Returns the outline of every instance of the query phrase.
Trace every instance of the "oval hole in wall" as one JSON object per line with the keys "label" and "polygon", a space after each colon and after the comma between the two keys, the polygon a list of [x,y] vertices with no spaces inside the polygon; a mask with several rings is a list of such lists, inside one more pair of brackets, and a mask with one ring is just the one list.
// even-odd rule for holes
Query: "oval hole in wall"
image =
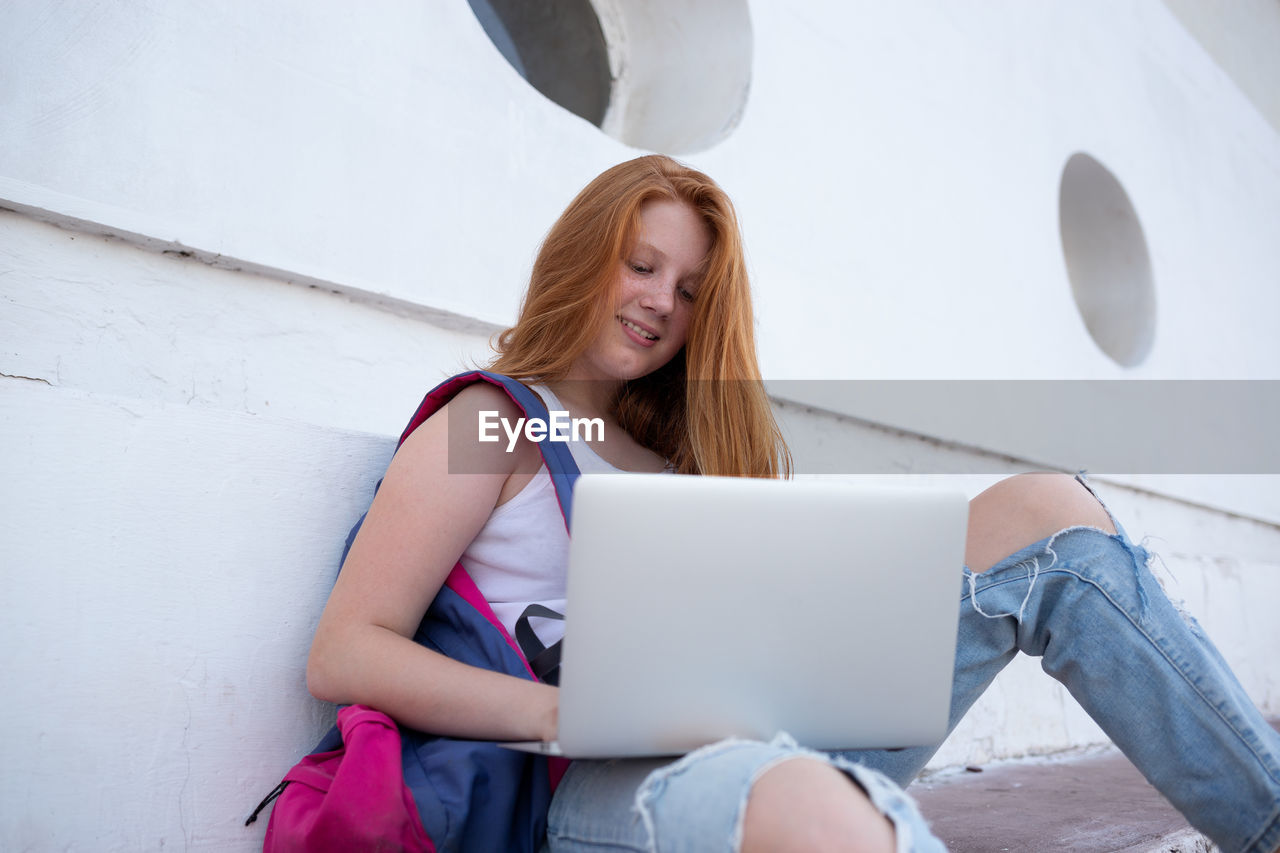
{"label": "oval hole in wall", "polygon": [[707,149],[727,137],[740,121],[751,85],[752,33],[747,0],[576,0],[469,0],[472,10],[495,46],[520,75],[550,100],[601,128],[605,133],[632,147],[671,154],[685,154]]}
{"label": "oval hole in wall", "polygon": [[1065,260],[1074,299],[1089,334],[1105,354],[1123,367],[1135,367],[1144,361],[1154,344],[1156,304],[1153,278],[1145,236],[1132,203],[1121,184],[1109,170],[1090,155],[1081,152],[1071,155],[1062,172],[1059,200],[1059,225]]}
{"label": "oval hole in wall", "polygon": [[606,44],[599,20],[589,0],[469,0],[471,8],[492,42],[521,76],[546,97],[573,113],[598,126],[604,118],[612,85]]}

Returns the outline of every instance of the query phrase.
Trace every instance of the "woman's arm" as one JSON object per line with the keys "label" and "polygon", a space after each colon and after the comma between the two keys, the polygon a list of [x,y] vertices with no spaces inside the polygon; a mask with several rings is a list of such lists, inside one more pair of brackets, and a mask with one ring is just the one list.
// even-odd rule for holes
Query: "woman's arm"
{"label": "woman's arm", "polygon": [[398,450],[349,553],[317,627],[307,666],[308,688],[317,698],[342,704],[359,703],[376,707],[407,726],[443,735],[514,740],[552,739],[556,730],[557,691],[553,687],[465,665],[419,645],[410,638],[459,557],[499,503],[517,493],[542,463],[535,445],[523,440],[512,453],[506,452],[506,441],[478,444],[474,428],[450,448],[447,424],[476,425],[479,410],[495,410],[513,422],[521,413],[502,391],[483,384],[469,387],[418,428]]}

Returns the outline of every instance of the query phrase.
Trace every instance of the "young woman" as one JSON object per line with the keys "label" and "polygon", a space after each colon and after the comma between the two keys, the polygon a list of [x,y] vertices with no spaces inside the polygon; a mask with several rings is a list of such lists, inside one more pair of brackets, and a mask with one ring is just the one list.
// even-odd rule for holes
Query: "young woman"
{"label": "young woman", "polygon": [[[581,471],[613,470],[772,477],[788,475],[791,462],[758,379],[750,297],[736,217],[728,198],[710,179],[663,156],[648,156],[611,168],[585,188],[554,225],[539,253],[518,323],[501,336],[492,370],[530,385],[549,408],[604,421],[604,439],[572,446]],[[1090,491],[1068,477],[1038,475],[1012,478],[972,502],[962,622],[953,707],[953,724],[1018,649],[1038,654],[1161,790],[1225,849],[1273,850],[1280,842],[1280,745],[1196,627],[1173,610],[1145,568],[1145,553],[1131,544]],[[411,639],[459,562],[510,635],[530,607],[563,612],[567,534],[538,445],[521,437],[513,447],[457,439],[487,411],[514,423],[523,413],[506,391],[484,381],[463,388],[403,441],[350,551],[317,629],[307,671],[310,690],[320,699],[373,706],[408,728],[461,740],[549,740],[556,734],[557,688],[460,662]],[[574,762],[560,781],[545,820],[551,850],[941,850],[900,785],[911,781],[933,749],[819,755],[780,737],[772,743],[726,743],[702,749],[678,761]],[[537,631],[545,646],[558,639],[554,620]]]}

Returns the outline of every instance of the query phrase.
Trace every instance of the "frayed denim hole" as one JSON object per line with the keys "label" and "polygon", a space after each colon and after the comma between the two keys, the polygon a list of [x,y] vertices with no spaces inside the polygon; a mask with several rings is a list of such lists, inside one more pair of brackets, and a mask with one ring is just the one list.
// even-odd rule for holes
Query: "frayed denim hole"
{"label": "frayed denim hole", "polygon": [[677,768],[673,765],[652,772],[637,790],[634,801],[633,809],[643,824],[647,837],[646,849],[652,853],[656,853],[657,849],[656,827],[652,812],[649,807],[649,802],[655,799],[665,789],[667,781],[671,773]]}
{"label": "frayed denim hole", "polygon": [[[1135,544],[1122,536],[1121,543],[1131,556],[1134,576],[1134,581],[1138,594],[1140,606],[1140,617],[1146,617],[1149,602],[1145,589],[1143,574],[1145,570],[1164,590],[1164,585],[1149,568],[1153,560],[1153,555],[1140,544]],[[1179,605],[1174,605],[1177,610],[1186,618],[1185,610]]]}
{"label": "frayed denim hole", "polygon": [[1097,493],[1087,481],[1088,474],[1086,470],[1079,470],[1074,478],[1082,487],[1086,489],[1095,500],[1103,509],[1117,533],[1121,533],[1123,529],[1119,522],[1104,501],[1099,497]]}
{"label": "frayed denim hole", "polygon": [[785,761],[804,758],[820,761],[838,770],[867,797],[876,810],[886,818],[893,827],[895,836],[895,850],[899,853],[910,853],[914,845],[913,828],[909,822],[899,822],[899,816],[904,809],[918,809],[910,796],[887,777],[877,771],[838,755],[834,755],[800,746],[787,732],[779,732],[768,745],[788,751],[761,765],[752,776],[747,791],[741,801],[739,817],[735,827],[732,850],[741,850],[747,799],[754,784],[767,772]]}
{"label": "frayed denim hole", "polygon": [[1096,533],[1121,546],[1128,557],[1133,582],[1138,598],[1138,619],[1144,619],[1148,612],[1150,603],[1147,593],[1144,572],[1154,580],[1164,589],[1164,583],[1150,568],[1154,555],[1141,544],[1136,544],[1132,542],[1119,524],[1112,519],[1117,532],[1113,533],[1088,525],[1073,526],[1060,531],[1052,537],[1050,541],[1064,534],[1076,531],[1084,531]]}
{"label": "frayed denim hole", "polygon": [[[1142,545],[1133,543],[1119,525],[1113,521],[1117,529],[1115,534],[1108,533],[1097,528],[1084,527],[1102,534],[1122,547],[1128,557],[1133,582],[1138,598],[1138,619],[1146,618],[1149,607],[1149,600],[1146,589],[1146,580],[1144,572],[1148,575],[1164,590],[1166,585],[1150,568],[1155,556]],[[1149,540],[1144,539],[1143,543]]]}
{"label": "frayed denim hole", "polygon": [[[1090,493],[1103,509],[1116,532],[1108,535],[1122,544],[1129,553],[1133,562],[1134,579],[1139,599],[1139,617],[1145,617],[1149,604],[1142,578],[1142,571],[1149,568],[1152,555],[1144,547],[1150,537],[1144,538],[1141,544],[1136,545],[1130,541],[1123,527],[1109,508],[1087,481],[1087,471],[1081,470],[1075,476],[1076,481]],[[1186,618],[1185,610],[1175,604],[1179,612]],[[1163,582],[1157,576],[1156,581],[1165,589]]]}
{"label": "frayed denim hole", "polygon": [[976,583],[977,575],[966,568],[966,577],[968,584],[970,601],[975,611],[984,617],[991,619],[1014,617],[1021,626],[1025,615],[1025,611],[1041,572],[1050,568],[1057,563],[1057,555],[1052,546],[1053,542],[1060,533],[1066,531],[1061,531],[1046,541],[1041,551],[1051,557],[1050,563],[1042,567],[1040,563],[1041,554],[1034,554],[1014,564],[1012,568],[1025,567],[1026,575],[1029,582],[1025,595],[1018,610],[1004,613],[988,613],[979,605]]}
{"label": "frayed denim hole", "polygon": [[1172,586],[1177,586],[1180,582],[1173,571],[1160,554],[1147,547],[1154,537],[1147,536],[1135,547],[1145,558],[1142,564],[1159,586],[1184,623],[1195,635],[1203,640],[1208,640],[1194,615],[1187,609],[1185,598],[1175,596]]}
{"label": "frayed denim hole", "polygon": [[895,850],[899,853],[910,853],[914,848],[913,826],[907,821],[900,822],[899,817],[903,809],[918,809],[912,797],[878,771],[850,761],[840,756],[825,756],[830,764],[845,774],[868,798],[877,811],[887,818],[893,827],[895,836]]}
{"label": "frayed denim hole", "polygon": [[[731,849],[737,853],[741,850],[745,831],[745,819],[749,797],[757,781],[768,771],[788,760],[819,755],[799,746],[790,733],[779,731],[768,745],[771,749],[787,751],[762,764],[752,775],[747,786],[738,802],[738,810],[731,839]],[[822,760],[827,760],[824,755]]]}
{"label": "frayed denim hole", "polygon": [[650,805],[662,792],[670,779],[682,773],[698,761],[748,742],[738,738],[730,738],[700,748],[687,754],[675,763],[653,770],[636,791],[633,809],[640,819],[648,836],[647,850],[656,853],[658,843],[656,825]]}
{"label": "frayed denim hole", "polygon": [[[1059,560],[1054,544],[1061,536],[1079,532],[1095,533],[1122,546],[1130,558],[1138,594],[1140,615],[1146,615],[1149,603],[1142,580],[1142,571],[1147,568],[1151,555],[1142,546],[1131,543],[1126,536],[1118,532],[1114,534],[1091,525],[1074,525],[1058,531],[1039,544],[1027,547],[1037,550],[1007,568],[1002,560],[984,572],[976,573],[965,567],[964,574],[971,604],[976,612],[989,619],[1015,617],[1020,626],[1023,622],[1026,610],[1040,575],[1055,567]],[[990,576],[998,570],[999,575],[1020,567],[1024,569],[1029,586],[1018,609],[1002,613],[990,613],[984,610],[978,600],[979,592],[978,583],[979,575]],[[1046,555],[1050,560],[1042,565],[1042,559]]]}

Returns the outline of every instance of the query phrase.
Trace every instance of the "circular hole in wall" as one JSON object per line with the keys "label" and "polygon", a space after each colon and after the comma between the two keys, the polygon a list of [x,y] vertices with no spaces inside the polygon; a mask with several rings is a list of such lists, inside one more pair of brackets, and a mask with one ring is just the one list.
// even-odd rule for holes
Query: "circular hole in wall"
{"label": "circular hole in wall", "polygon": [[1062,172],[1059,200],[1059,225],[1065,260],[1074,299],[1088,332],[1104,353],[1123,367],[1133,367],[1143,362],[1151,350],[1155,334],[1155,291],[1146,240],[1136,212],[1122,185],[1106,167],[1086,153],[1075,153],[1069,158]]}
{"label": "circular hole in wall", "polygon": [[589,0],[469,0],[471,8],[492,42],[523,78],[549,99],[593,124],[599,125],[604,119],[612,83],[606,44],[599,20]]}
{"label": "circular hole in wall", "polygon": [[605,133],[632,147],[680,155],[707,149],[727,137],[739,124],[751,86],[752,32],[746,0],[592,0],[468,0],[473,11],[492,42],[521,76],[549,99],[601,128]]}

